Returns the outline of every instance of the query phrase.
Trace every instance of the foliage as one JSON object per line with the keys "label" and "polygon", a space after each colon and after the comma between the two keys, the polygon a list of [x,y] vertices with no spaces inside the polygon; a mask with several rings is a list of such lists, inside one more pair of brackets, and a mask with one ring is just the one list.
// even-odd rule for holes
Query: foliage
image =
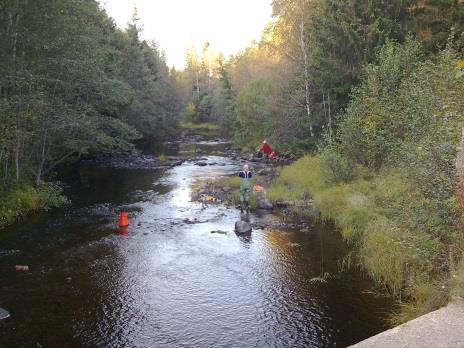
{"label": "foliage", "polygon": [[398,141],[403,141],[407,138],[408,114],[402,112],[409,101],[400,104],[396,98],[400,90],[401,85],[405,79],[409,77],[419,63],[421,57],[419,44],[410,39],[404,46],[390,41],[382,49],[378,55],[376,64],[367,65],[363,74],[363,82],[354,89],[352,98],[340,125],[340,140],[342,144],[342,152],[346,154],[350,161],[356,162],[368,167],[380,167],[386,157],[396,150]]}
{"label": "foliage", "polygon": [[62,189],[60,185],[56,183],[43,183],[37,188],[27,184],[15,184],[7,190],[0,193],[2,201],[0,208],[0,227],[8,224],[18,219],[23,218],[28,214],[40,210],[46,210],[57,207],[60,207],[69,203],[68,199],[62,194]]}
{"label": "foliage", "polygon": [[[68,159],[91,153],[126,151],[132,149],[134,140],[140,137],[161,137],[172,132],[177,125],[178,97],[162,54],[154,44],[143,41],[139,38],[140,31],[136,17],[126,30],[120,30],[99,6],[96,0],[70,1],[28,1],[4,0],[0,4],[0,117],[2,137],[0,141],[0,189],[5,192],[11,191],[11,197],[18,197],[20,191],[27,195],[34,196],[26,185],[34,183],[39,191],[43,179],[58,165]],[[25,183],[19,192],[13,185]],[[29,210],[19,205],[18,210]]]}
{"label": "foliage", "polygon": [[252,81],[238,94],[236,102],[236,112],[238,116],[238,123],[241,131],[236,133],[236,140],[238,144],[249,149],[256,148],[270,131],[271,123],[273,92],[273,85],[268,81],[264,79],[258,79]]}
{"label": "foliage", "polygon": [[216,131],[220,128],[219,127],[217,124],[213,123],[182,123],[181,126],[182,128],[186,129],[199,130],[203,130]]}
{"label": "foliage", "polygon": [[[193,48],[187,53],[187,68],[178,75],[179,88],[184,91],[184,105],[188,107],[186,114],[190,121],[199,122],[207,120],[219,123],[224,133],[233,135],[237,146],[246,147],[268,138],[279,151],[291,152],[300,155],[326,144],[332,134],[347,124],[342,125],[344,112],[349,103],[354,88],[354,95],[361,93],[359,83],[367,75],[375,73],[369,69],[384,69],[384,76],[377,75],[378,79],[369,85],[376,88],[359,108],[378,109],[388,101],[380,97],[387,95],[382,87],[384,77],[390,85],[384,88],[392,88],[411,72],[415,64],[446,46],[449,40],[463,49],[464,9],[462,1],[452,0],[437,1],[433,0],[274,0],[272,4],[274,20],[266,27],[259,42],[255,42],[227,60],[211,54],[211,48],[207,42],[199,56]],[[364,126],[364,134],[358,133],[372,152],[364,160],[375,166],[382,160],[382,142],[384,135],[374,132],[370,135],[368,127],[376,127],[378,123],[389,123],[388,115],[374,114],[370,124]],[[267,81],[273,85],[268,100],[256,105],[255,111],[246,108],[238,97],[250,93],[250,89],[257,86],[252,81]],[[380,48],[387,42],[392,51],[407,40],[410,50],[401,57]],[[262,120],[253,124],[253,128],[243,119],[248,119],[251,113]],[[403,59],[404,66],[399,65],[391,59]],[[412,37],[423,43],[420,50]],[[397,70],[388,71],[389,64]],[[376,64],[385,58],[383,66]]]}
{"label": "foliage", "polygon": [[354,245],[360,263],[370,276],[387,289],[401,302],[400,310],[394,318],[395,322],[407,320],[443,305],[450,294],[449,280],[452,275],[449,270],[457,269],[453,278],[455,292],[460,292],[460,269],[457,264],[462,254],[462,209],[457,205],[455,168],[456,150],[464,120],[464,91],[462,87],[462,76],[456,73],[462,55],[450,46],[432,60],[423,61],[420,44],[409,38],[404,44],[387,42],[378,53],[377,63],[366,65],[361,83],[355,91],[341,123],[337,137],[316,156],[302,158],[289,167],[283,168],[269,195],[275,200],[301,199],[307,195],[311,195],[314,205],[320,210],[322,217],[335,221],[345,239]]}
{"label": "foliage", "polygon": [[458,266],[456,272],[453,274],[451,284],[453,291],[453,295],[457,296],[464,297],[464,257],[463,259]]}

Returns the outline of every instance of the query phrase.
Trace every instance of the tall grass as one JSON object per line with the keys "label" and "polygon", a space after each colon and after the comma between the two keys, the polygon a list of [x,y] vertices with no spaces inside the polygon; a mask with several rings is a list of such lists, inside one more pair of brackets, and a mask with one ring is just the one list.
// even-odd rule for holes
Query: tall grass
{"label": "tall grass", "polygon": [[204,130],[215,131],[219,130],[219,125],[214,123],[201,123],[185,122],[187,123],[182,123],[181,127],[185,129]]}
{"label": "tall grass", "polygon": [[[399,312],[394,317],[394,322],[404,321],[431,310],[444,303],[449,294],[438,286],[446,275],[439,271],[447,246],[425,228],[426,223],[433,220],[434,216],[426,216],[427,210],[419,209],[424,200],[419,191],[398,172],[392,169],[374,173],[365,173],[360,169],[354,172],[354,179],[349,182],[341,181],[333,175],[330,166],[325,160],[324,155],[319,154],[315,156],[306,156],[289,166],[281,169],[280,175],[274,182],[268,193],[272,201],[290,201],[310,199],[320,212],[323,219],[333,220],[337,225],[342,235],[348,243],[352,244],[360,265],[377,283],[389,291],[401,304]],[[464,269],[460,275],[464,280]]]}

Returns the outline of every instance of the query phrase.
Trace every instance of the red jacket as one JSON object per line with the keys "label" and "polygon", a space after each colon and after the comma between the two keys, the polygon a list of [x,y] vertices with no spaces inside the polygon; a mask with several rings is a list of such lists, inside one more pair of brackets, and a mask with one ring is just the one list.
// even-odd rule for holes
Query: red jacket
{"label": "red jacket", "polygon": [[263,154],[270,155],[272,152],[272,148],[268,145],[270,144],[264,143],[263,143],[260,149],[260,152],[265,153]]}

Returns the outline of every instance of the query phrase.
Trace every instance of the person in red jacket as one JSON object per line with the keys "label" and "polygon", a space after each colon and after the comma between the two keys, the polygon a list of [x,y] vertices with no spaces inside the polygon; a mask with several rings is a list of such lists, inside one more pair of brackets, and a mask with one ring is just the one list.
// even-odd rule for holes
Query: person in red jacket
{"label": "person in red jacket", "polygon": [[265,159],[269,158],[270,155],[273,151],[269,144],[264,140],[259,151],[262,153]]}

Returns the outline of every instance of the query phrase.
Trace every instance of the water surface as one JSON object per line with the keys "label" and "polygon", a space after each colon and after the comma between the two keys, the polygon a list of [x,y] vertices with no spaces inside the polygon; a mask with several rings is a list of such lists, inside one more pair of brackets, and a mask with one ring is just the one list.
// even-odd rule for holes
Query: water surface
{"label": "water surface", "polygon": [[[238,237],[232,230],[240,212],[223,206],[207,206],[189,201],[195,181],[233,174],[241,165],[222,156],[227,144],[204,142],[198,144],[170,144],[163,149],[170,154],[204,151],[211,166],[200,167],[188,162],[168,170],[149,170],[100,168],[90,165],[79,166],[67,179],[73,206],[66,209],[36,215],[1,232],[0,247],[0,306],[9,310],[12,317],[0,323],[0,347],[344,347],[381,331],[389,305],[388,301],[372,294],[372,284],[356,271],[339,273],[337,263],[349,250],[331,226],[309,221],[309,229],[275,229],[255,230],[249,237]],[[116,228],[117,213],[122,209],[130,211],[131,225],[126,231]],[[30,265],[30,272],[20,273],[13,270],[16,264]],[[324,282],[317,278],[325,273],[331,274]],[[192,224],[185,221],[197,218],[200,223]],[[284,219],[277,214],[266,218]],[[210,233],[219,229],[227,234]]]}

